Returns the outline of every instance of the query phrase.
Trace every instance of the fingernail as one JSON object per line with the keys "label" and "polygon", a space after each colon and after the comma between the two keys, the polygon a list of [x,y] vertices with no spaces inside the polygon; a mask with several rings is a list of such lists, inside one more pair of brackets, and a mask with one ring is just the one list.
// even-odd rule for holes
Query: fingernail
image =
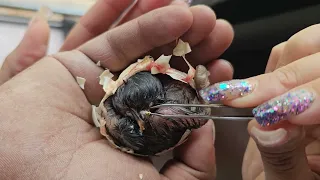
{"label": "fingernail", "polygon": [[287,131],[285,129],[281,128],[277,129],[278,130],[268,131],[263,131],[255,127],[252,127],[250,131],[251,131],[251,135],[263,146],[273,146],[281,142],[282,141],[284,141],[287,135]]}
{"label": "fingernail", "polygon": [[53,15],[53,13],[48,7],[42,6],[44,7],[41,7],[38,11],[33,17],[29,23],[29,26],[33,26],[31,25],[35,23],[39,20],[42,19],[46,21]]}
{"label": "fingernail", "polygon": [[297,115],[303,112],[310,107],[310,106],[314,101],[315,98],[313,93],[309,92],[305,90],[298,90],[296,91],[290,92],[275,98],[253,109],[253,114],[258,123],[262,126],[268,126],[277,123],[282,120],[287,119],[291,116]]}
{"label": "fingernail", "polygon": [[229,100],[237,98],[242,97],[252,92],[254,88],[254,85],[249,82],[245,80],[233,80],[229,81],[226,81],[219,83],[214,84],[210,86],[199,91],[199,94],[203,99],[204,100],[209,103],[212,103],[224,100]]}

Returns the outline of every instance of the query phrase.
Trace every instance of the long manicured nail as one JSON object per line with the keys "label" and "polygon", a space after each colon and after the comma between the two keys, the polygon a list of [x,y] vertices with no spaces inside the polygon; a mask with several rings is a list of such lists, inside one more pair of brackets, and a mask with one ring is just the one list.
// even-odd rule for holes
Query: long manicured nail
{"label": "long manicured nail", "polygon": [[219,83],[214,84],[210,86],[199,91],[199,94],[203,99],[204,100],[209,103],[212,103],[224,100],[229,100],[241,97],[246,95],[252,92],[254,88],[254,85],[245,80],[232,80],[230,81],[226,81]]}
{"label": "long manicured nail", "polygon": [[251,133],[258,142],[263,146],[271,146],[276,145],[282,141],[284,140],[287,135],[287,131],[285,129],[281,128],[277,129],[278,130],[267,131],[263,131],[255,127],[252,127],[250,131]]}
{"label": "long manicured nail", "polygon": [[297,115],[303,112],[310,107],[310,106],[314,101],[315,98],[313,93],[309,92],[305,90],[298,90],[296,91],[290,92],[275,98],[253,109],[253,113],[258,123],[262,126],[268,126],[277,123],[282,120],[286,119],[293,115]]}
{"label": "long manicured nail", "polygon": [[44,7],[41,7],[38,11],[33,17],[29,23],[29,26],[31,26],[35,23],[41,19],[42,19],[46,21],[53,15],[53,13],[48,7],[42,6]]}

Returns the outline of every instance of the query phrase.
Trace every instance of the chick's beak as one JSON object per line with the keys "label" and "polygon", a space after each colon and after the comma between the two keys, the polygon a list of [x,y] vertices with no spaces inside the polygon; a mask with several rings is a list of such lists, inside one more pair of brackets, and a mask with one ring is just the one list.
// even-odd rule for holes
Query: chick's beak
{"label": "chick's beak", "polygon": [[144,122],[140,116],[139,113],[134,110],[132,110],[132,114],[134,118],[137,122],[140,129],[141,134],[145,129],[144,124]]}

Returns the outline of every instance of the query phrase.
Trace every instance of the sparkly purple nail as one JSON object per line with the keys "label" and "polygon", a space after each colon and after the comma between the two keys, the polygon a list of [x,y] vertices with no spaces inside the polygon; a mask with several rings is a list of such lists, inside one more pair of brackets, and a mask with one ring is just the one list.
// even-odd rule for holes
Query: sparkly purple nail
{"label": "sparkly purple nail", "polygon": [[206,102],[211,103],[217,102],[223,100],[228,100],[233,99],[244,96],[252,92],[253,90],[253,85],[248,82],[249,81],[243,80],[230,80],[232,81],[227,81],[219,83],[214,84],[210,86],[199,91],[199,94]]}
{"label": "sparkly purple nail", "polygon": [[299,91],[290,92],[273,99],[253,109],[253,113],[258,123],[262,126],[268,126],[277,123],[282,120],[288,118],[293,115],[297,115],[305,111],[306,109],[310,107],[314,100],[314,96],[313,93],[311,93],[305,90],[297,90]]}

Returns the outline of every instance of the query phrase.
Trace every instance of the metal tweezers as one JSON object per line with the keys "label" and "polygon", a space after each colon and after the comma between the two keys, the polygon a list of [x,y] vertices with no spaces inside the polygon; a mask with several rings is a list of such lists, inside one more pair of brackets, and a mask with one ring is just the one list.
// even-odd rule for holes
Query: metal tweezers
{"label": "metal tweezers", "polygon": [[190,107],[207,108],[211,108],[211,115],[202,115],[196,114],[180,115],[182,114],[168,115],[162,114],[149,112],[150,115],[159,116],[166,118],[194,118],[208,120],[206,119],[219,120],[227,120],[240,121],[238,120],[247,121],[253,119],[253,115],[252,112],[253,108],[235,108],[228,106],[220,104],[163,104],[159,105],[156,105],[150,108],[152,109],[156,109],[162,107]]}

